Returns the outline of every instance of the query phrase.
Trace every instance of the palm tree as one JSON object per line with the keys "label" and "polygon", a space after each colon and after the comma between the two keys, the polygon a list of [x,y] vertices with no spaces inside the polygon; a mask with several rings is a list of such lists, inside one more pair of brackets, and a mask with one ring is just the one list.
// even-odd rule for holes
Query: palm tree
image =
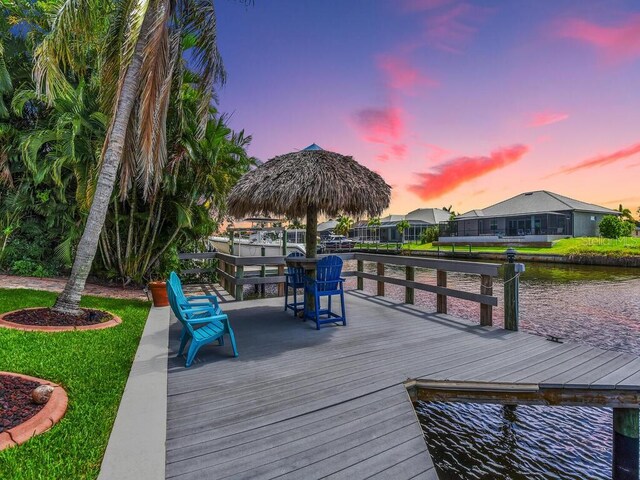
{"label": "palm tree", "polygon": [[348,236],[348,234],[354,223],[353,219],[346,216],[341,216],[338,218],[338,222],[334,230],[334,232],[340,235]]}
{"label": "palm tree", "polygon": [[[379,244],[380,238],[380,231],[381,221],[379,217],[374,217],[376,218],[372,218],[367,222],[367,226],[373,229],[374,230],[374,238],[377,238],[376,239]],[[378,233],[376,237],[375,233]]]}
{"label": "palm tree", "polygon": [[[635,223],[635,220],[630,209],[626,208],[624,208],[622,204],[619,204],[619,206],[618,210],[621,214],[620,217],[625,220],[630,222]],[[640,214],[640,210],[639,208],[639,212]]]}
{"label": "palm tree", "polygon": [[404,245],[404,239],[405,231],[411,227],[411,226],[407,220],[401,220],[396,226],[397,229],[401,236],[402,245],[403,243]]}
{"label": "palm tree", "polygon": [[449,205],[449,207],[442,207],[442,210],[449,212],[450,215],[449,220],[454,220],[458,213],[454,211],[452,205]]}
{"label": "palm tree", "polygon": [[289,220],[288,229],[304,229],[305,227],[300,218],[294,218],[292,219],[287,219]]}
{"label": "palm tree", "polygon": [[[102,66],[101,77],[103,108],[110,113],[110,121],[102,151],[100,170],[93,199],[68,282],[56,301],[54,309],[76,315],[79,311],[79,302],[94,259],[120,167],[123,163],[121,187],[126,193],[134,176],[139,177],[146,199],[159,186],[167,156],[166,119],[174,82],[182,82],[184,66],[181,44],[184,40],[191,42],[190,65],[196,73],[201,97],[199,113],[201,135],[205,131],[214,84],[224,82],[224,71],[217,46],[216,18],[213,0],[119,0],[109,18],[109,28],[97,43],[104,47],[97,50],[103,57],[95,63]],[[66,95],[70,89],[68,79],[74,71],[81,72],[90,53],[87,48],[96,45],[95,36],[104,33],[104,18],[96,0],[65,0],[52,20],[50,30],[36,49],[34,75],[37,85],[51,103],[56,97]]]}

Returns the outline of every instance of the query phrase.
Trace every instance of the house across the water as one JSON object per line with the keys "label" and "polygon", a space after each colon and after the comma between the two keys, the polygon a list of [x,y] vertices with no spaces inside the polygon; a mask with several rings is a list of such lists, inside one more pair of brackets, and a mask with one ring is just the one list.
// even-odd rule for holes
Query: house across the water
{"label": "house across the water", "polygon": [[599,223],[605,215],[620,215],[618,211],[577,200],[544,190],[540,190],[521,194],[480,210],[473,210],[457,216],[453,220],[440,223],[439,243],[499,243],[522,242],[548,242],[569,237],[597,236]]}
{"label": "house across the water", "polygon": [[367,221],[362,221],[355,224],[350,233],[351,237],[357,238],[363,241],[374,241],[379,239],[380,242],[401,242],[401,235],[396,226],[405,219],[409,224],[409,228],[405,231],[404,236],[405,241],[418,241],[423,231],[432,226],[436,226],[441,222],[448,220],[451,217],[448,211],[436,208],[420,208],[410,212],[405,215],[389,215],[380,219],[380,226],[369,226]]}

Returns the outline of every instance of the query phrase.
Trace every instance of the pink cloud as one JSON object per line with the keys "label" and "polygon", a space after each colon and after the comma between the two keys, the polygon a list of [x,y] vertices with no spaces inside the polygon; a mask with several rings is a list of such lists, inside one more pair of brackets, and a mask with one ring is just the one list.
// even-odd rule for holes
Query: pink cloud
{"label": "pink cloud", "polygon": [[368,108],[360,110],[354,114],[354,123],[364,141],[381,145],[383,151],[377,155],[376,159],[381,162],[385,162],[392,159],[400,159],[404,158],[407,152],[407,145],[400,141],[404,135],[404,111],[396,107],[385,107],[383,108]]}
{"label": "pink cloud", "polygon": [[419,183],[408,186],[409,190],[424,200],[436,199],[453,190],[462,184],[493,171],[503,168],[520,160],[524,155],[530,151],[530,147],[523,145],[514,145],[514,146],[497,149],[488,156],[464,157],[455,158],[436,166],[433,173],[418,173]]}
{"label": "pink cloud", "polygon": [[587,169],[604,166],[613,163],[623,160],[640,153],[640,143],[635,144],[630,146],[609,154],[597,156],[591,159],[586,160],[560,170],[557,174],[571,173],[585,169]]}
{"label": "pink cloud", "polygon": [[367,108],[357,111],[354,116],[355,123],[361,133],[364,140],[373,143],[388,143],[396,141],[402,136],[404,128],[403,113],[398,107],[385,107],[383,108]]}
{"label": "pink cloud", "polygon": [[529,127],[539,127],[548,125],[559,122],[565,120],[569,118],[569,114],[560,112],[547,111],[543,112],[539,112],[533,114],[529,123]]}
{"label": "pink cloud", "polygon": [[475,6],[468,3],[459,3],[433,13],[429,13],[425,20],[425,38],[430,45],[435,48],[452,53],[462,53],[462,49],[477,31],[477,23],[483,20],[489,10],[485,8]]}
{"label": "pink cloud", "polygon": [[407,152],[407,146],[404,144],[395,144],[390,147],[390,151],[397,157],[401,157],[401,158],[405,156]]}
{"label": "pink cloud", "polygon": [[569,19],[558,23],[555,32],[557,36],[576,40],[587,44],[593,47],[609,60],[615,62],[629,61],[640,57],[640,14],[631,15],[625,20],[615,25],[605,26],[580,19]]}
{"label": "pink cloud", "polygon": [[452,153],[452,151],[443,147],[433,144],[425,143],[421,143],[427,150],[427,156],[426,154],[428,160],[434,163],[441,162],[444,158]]}
{"label": "pink cloud", "polygon": [[385,74],[387,88],[405,93],[413,93],[416,87],[433,87],[438,85],[438,82],[425,75],[412,66],[404,59],[399,57],[388,55],[379,55],[376,60],[378,68]]}

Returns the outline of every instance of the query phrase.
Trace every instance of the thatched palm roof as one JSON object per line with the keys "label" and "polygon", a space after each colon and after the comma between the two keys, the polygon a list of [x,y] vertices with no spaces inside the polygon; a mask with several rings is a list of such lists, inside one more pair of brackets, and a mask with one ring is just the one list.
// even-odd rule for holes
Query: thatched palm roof
{"label": "thatched palm roof", "polygon": [[232,190],[228,198],[229,213],[237,217],[262,214],[283,215],[299,218],[305,215],[309,206],[315,206],[319,213],[333,216],[341,213],[354,216],[365,214],[375,217],[388,207],[390,198],[391,188],[381,176],[356,162],[352,157],[320,149],[314,145],[307,149],[278,156],[266,162],[243,176]]}

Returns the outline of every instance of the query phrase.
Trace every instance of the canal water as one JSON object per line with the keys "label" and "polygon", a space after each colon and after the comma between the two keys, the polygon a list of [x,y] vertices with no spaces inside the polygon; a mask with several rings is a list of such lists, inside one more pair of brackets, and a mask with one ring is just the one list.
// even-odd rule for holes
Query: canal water
{"label": "canal water", "polygon": [[[611,479],[611,465],[612,411],[606,408],[520,406],[512,408],[495,405],[419,402],[417,410],[428,445],[441,479]],[[543,336],[550,335],[602,348],[640,355],[640,269],[546,264],[528,264],[520,280],[520,329]],[[479,318],[479,305],[449,298],[449,313],[476,322]],[[479,293],[479,276],[449,273],[448,282],[450,287]],[[416,291],[416,304],[435,310],[435,294]],[[435,284],[435,271],[416,270],[416,280]],[[386,284],[386,295],[399,300],[404,299],[404,288]],[[494,325],[501,325],[504,316],[499,306],[494,312]],[[387,275],[404,277],[404,269],[387,267]],[[494,282],[494,292],[502,306],[502,286]],[[365,280],[365,290],[374,293],[375,283]],[[345,270],[356,270],[348,261]],[[374,274],[375,264],[367,267]],[[355,286],[355,280],[349,279],[350,287]]]}

